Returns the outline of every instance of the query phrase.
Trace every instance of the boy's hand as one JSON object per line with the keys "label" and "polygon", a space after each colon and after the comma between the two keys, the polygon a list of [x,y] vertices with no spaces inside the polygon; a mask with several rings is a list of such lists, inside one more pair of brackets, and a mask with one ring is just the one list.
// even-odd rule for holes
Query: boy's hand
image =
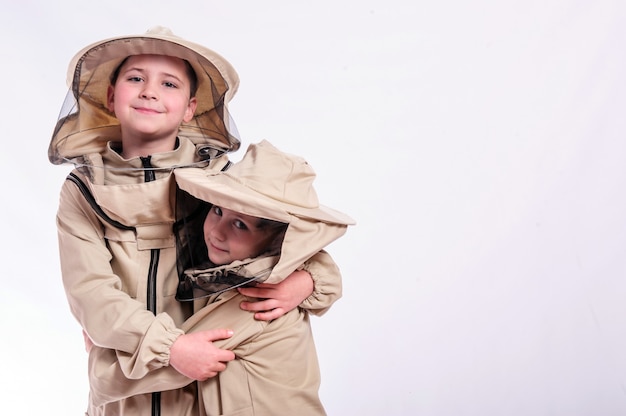
{"label": "boy's hand", "polygon": [[234,359],[235,355],[232,351],[220,349],[214,346],[213,341],[223,339],[227,339],[233,335],[233,331],[225,329],[214,329],[216,330],[202,331],[188,334],[184,334],[178,337],[170,349],[170,365],[180,373],[194,380],[202,381],[215,376],[226,368],[226,363]]}
{"label": "boy's hand", "polygon": [[240,288],[238,289],[241,294],[249,297],[260,298],[260,300],[252,302],[242,302],[240,305],[241,309],[248,311],[256,312],[254,316],[256,320],[272,320],[280,317],[298,306],[313,293],[314,285],[311,275],[305,271],[302,270],[294,272],[281,282],[273,284],[260,283],[253,287]]}

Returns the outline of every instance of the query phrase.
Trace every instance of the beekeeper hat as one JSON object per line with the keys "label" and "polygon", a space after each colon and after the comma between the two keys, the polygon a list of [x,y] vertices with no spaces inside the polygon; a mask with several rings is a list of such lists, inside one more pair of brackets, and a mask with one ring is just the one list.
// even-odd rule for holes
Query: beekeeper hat
{"label": "beekeeper hat", "polygon": [[240,144],[236,128],[227,110],[227,105],[237,90],[239,83],[238,75],[230,63],[217,53],[203,46],[174,35],[170,29],[158,26],[142,34],[113,37],[90,44],[78,52],[71,60],[68,68],[67,83],[71,90],[57,122],[49,149],[49,158],[52,163],[59,164],[80,156],[101,151],[108,141],[119,136],[119,122],[107,107],[107,92],[111,75],[128,56],[146,54],[164,55],[181,58],[189,62],[197,77],[197,106],[193,119],[181,125],[180,134],[188,137],[196,144],[210,144],[221,152],[236,151]]}
{"label": "beekeeper hat", "polygon": [[195,168],[177,169],[175,175],[179,187],[197,198],[231,210],[253,216],[289,223],[292,215],[297,217],[316,220],[332,224],[352,225],[356,222],[348,215],[320,204],[313,183],[316,175],[312,167],[301,157],[281,152],[270,143],[264,140],[257,144],[251,144],[242,159],[223,172],[206,169]]}

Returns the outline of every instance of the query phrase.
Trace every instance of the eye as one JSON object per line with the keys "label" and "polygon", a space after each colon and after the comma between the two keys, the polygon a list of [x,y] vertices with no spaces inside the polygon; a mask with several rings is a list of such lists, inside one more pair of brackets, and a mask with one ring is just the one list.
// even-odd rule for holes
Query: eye
{"label": "eye", "polygon": [[139,76],[130,76],[126,79],[131,82],[141,82],[142,80],[143,79]]}
{"label": "eye", "polygon": [[174,83],[167,81],[166,80],[163,84],[165,87],[170,88],[178,88],[178,86]]}
{"label": "eye", "polygon": [[212,210],[216,215],[221,216],[222,216],[222,209],[218,206],[214,206],[212,209]]}
{"label": "eye", "polygon": [[234,227],[241,230],[248,230],[248,227],[243,221],[239,220],[235,220],[233,223]]}

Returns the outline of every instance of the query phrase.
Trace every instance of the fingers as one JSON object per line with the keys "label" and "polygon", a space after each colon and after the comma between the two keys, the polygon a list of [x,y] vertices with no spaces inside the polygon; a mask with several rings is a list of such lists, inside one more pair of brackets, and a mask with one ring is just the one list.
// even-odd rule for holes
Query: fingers
{"label": "fingers", "polygon": [[213,344],[213,340],[224,339],[233,335],[233,331],[228,329],[214,329],[194,333],[184,334],[178,337],[170,348],[170,365],[179,372],[184,375],[195,380],[204,380],[208,378],[213,377],[219,372],[224,370],[228,362],[235,359],[235,354],[231,351],[218,348]]}
{"label": "fingers", "polygon": [[246,311],[257,312],[267,311],[275,308],[279,306],[278,302],[273,299],[267,299],[251,302],[241,302],[240,305],[241,309]]}
{"label": "fingers", "polygon": [[209,348],[213,353],[217,361],[216,366],[221,369],[216,371],[222,371],[225,367],[225,362],[231,361],[235,359],[235,355],[232,351],[228,350],[220,349],[216,347],[212,344],[213,341],[230,338],[233,334],[233,331],[229,329],[215,329],[211,330],[203,331],[206,341],[211,343]]}
{"label": "fingers", "polygon": [[215,363],[213,370],[215,371],[210,371],[201,376],[200,376],[196,379],[199,381],[204,381],[215,376],[226,369],[226,364],[222,363]]}
{"label": "fingers", "polygon": [[229,350],[218,350],[220,351],[217,355],[217,359],[222,363],[224,364],[224,368],[218,371],[222,371],[225,367],[225,363],[234,360],[236,356],[235,356],[234,352],[233,352]]}
{"label": "fingers", "polygon": [[263,321],[268,321],[276,319],[284,315],[285,311],[283,308],[276,308],[271,310],[262,312],[258,312],[254,314],[255,319]]}
{"label": "fingers", "polygon": [[245,296],[257,298],[271,298],[274,296],[275,288],[274,290],[275,285],[267,285],[262,283],[252,287],[238,288],[239,293]]}
{"label": "fingers", "polygon": [[225,329],[221,328],[219,329],[215,329],[204,331],[203,331],[206,337],[206,340],[210,342],[229,338],[233,335],[233,331],[229,329]]}
{"label": "fingers", "polygon": [[241,294],[248,297],[260,299],[255,301],[246,301],[240,303],[240,308],[245,311],[256,312],[254,317],[258,320],[269,321],[280,317],[297,306],[303,298],[298,294],[294,295],[287,285],[285,285],[285,281],[277,284],[259,284],[253,287],[241,288],[238,289]]}
{"label": "fingers", "polygon": [[256,312],[254,316],[257,320],[269,321],[270,320],[276,319],[284,315],[286,311],[278,302],[272,299],[254,302],[241,302],[240,305],[241,309],[252,312]]}
{"label": "fingers", "polygon": [[212,352],[209,360],[200,362],[196,361],[189,363],[193,367],[190,371],[194,379],[202,381],[216,376],[220,372],[225,370],[228,362],[234,360],[235,355],[232,351],[216,349]]}

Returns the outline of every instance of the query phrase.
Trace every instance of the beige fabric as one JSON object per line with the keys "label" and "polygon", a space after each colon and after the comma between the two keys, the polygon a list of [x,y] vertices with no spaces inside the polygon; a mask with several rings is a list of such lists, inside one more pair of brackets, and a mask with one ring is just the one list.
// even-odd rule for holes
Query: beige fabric
{"label": "beige fabric", "polygon": [[[234,289],[211,297],[194,300],[194,314],[182,327],[187,332],[223,327],[232,329],[235,335],[227,340],[215,342],[219,347],[233,349],[237,359],[228,363],[226,370],[214,378],[198,383],[200,406],[209,415],[254,415],[258,416],[325,415],[318,395],[320,376],[316,352],[307,311],[298,308],[271,322],[255,320],[253,314],[240,309],[239,304],[246,299]],[[259,215],[255,210],[261,198],[265,209],[273,209],[272,214],[263,217],[289,222],[278,263],[271,274],[279,282],[315,253],[317,259],[304,267],[319,279],[318,266],[323,276],[325,270],[332,273],[316,282],[316,286],[325,286],[321,281],[330,282],[330,292],[340,295],[341,289],[340,282],[331,276],[339,271],[322,248],[346,232],[347,223],[332,223],[310,218],[316,215],[327,220],[329,211],[334,213],[333,220],[353,221],[348,216],[335,211],[319,210],[316,195],[314,207],[309,203],[306,219],[291,215],[291,206],[283,202],[275,203],[273,197],[253,195],[264,189],[263,174],[279,182],[282,176],[287,182],[294,172],[299,180],[292,192],[297,195],[302,191],[314,193],[310,167],[299,171],[297,167],[285,165],[286,171],[274,176],[272,170],[279,171],[275,158],[251,157],[255,152],[249,151],[239,163],[226,172],[214,174],[193,169],[176,171],[175,175],[181,187],[196,196],[230,209],[251,205],[245,210],[252,215]],[[99,356],[100,365],[91,367],[91,398],[98,405],[153,391],[181,388],[191,382],[171,368],[165,367],[149,373],[139,380],[126,378],[112,351],[98,350],[92,354]],[[264,141],[259,149],[255,144],[250,147],[264,153],[265,149],[275,156],[280,152]],[[244,176],[255,184],[248,189],[241,189],[232,184],[232,180],[244,182]],[[232,194],[220,186],[233,186]],[[296,164],[301,165],[303,160],[297,158]],[[290,161],[296,157],[285,155]],[[228,176],[226,183],[219,180]]]}
{"label": "beige fabric", "polygon": [[321,316],[327,312],[335,301],[342,297],[342,285],[340,269],[329,254],[325,251],[321,250],[304,263],[300,269],[307,271],[312,277],[315,286],[312,294],[300,304],[300,307],[317,316]]}
{"label": "beige fabric", "polygon": [[[177,256],[173,233],[175,186],[172,169],[199,165],[206,169],[221,169],[227,161],[226,157],[216,157],[209,163],[202,155],[235,151],[240,145],[226,106],[236,91],[239,82],[236,72],[221,56],[201,46],[176,37],[166,29],[158,28],[145,34],[113,38],[90,45],[78,53],[68,68],[68,79],[71,90],[49,146],[49,159],[53,164],[74,163],[78,168],[73,171],[90,189],[104,212],[114,219],[137,230],[121,230],[101,220],[74,183],[66,180],[61,190],[57,222],[63,282],[71,311],[96,345],[89,357],[89,374],[104,374],[112,363],[106,360],[112,356],[117,378],[108,379],[114,384],[145,376],[169,365],[169,347],[183,331],[179,328],[191,313],[191,303],[182,304],[174,299],[178,283]],[[188,60],[198,75],[198,107],[192,121],[180,126],[179,146],[175,151],[152,155],[151,165],[156,166],[157,181],[144,183],[144,170],[139,159],[124,160],[111,147],[121,140],[118,121],[107,109],[105,96],[111,72],[127,55],[148,53],[175,56]],[[303,266],[317,272],[315,293],[305,302],[312,310],[324,312],[340,295],[340,276],[334,264],[329,268],[313,259]],[[119,399],[113,398],[100,407],[95,396],[90,397],[89,415],[151,415],[150,394]],[[198,415],[195,387],[193,383],[182,390],[162,392],[161,406],[163,415]],[[156,316],[147,310],[147,275],[157,252],[156,282]],[[318,292],[318,286],[325,291],[337,288],[333,293]]]}
{"label": "beige fabric", "polygon": [[[317,416],[326,414],[318,396],[320,378],[318,362],[308,317],[305,311],[296,309],[276,320],[270,322],[254,320],[251,314],[240,309],[238,304],[246,299],[233,290],[221,295],[198,312],[183,326],[186,331],[198,331],[224,326],[234,329],[235,333],[230,339],[215,342],[221,348],[233,349],[237,358],[227,364],[227,369],[214,378],[198,383],[201,413],[206,415],[305,416]],[[98,372],[90,372],[91,388],[91,397],[94,403],[102,404],[108,401],[153,391],[174,389],[187,385],[190,381],[168,366],[152,372],[140,380],[131,380],[124,378],[112,352],[100,349],[93,354],[99,356],[101,364],[108,360],[109,366],[101,365]]]}
{"label": "beige fabric", "polygon": [[[57,219],[62,276],[70,308],[77,320],[97,345],[118,351],[121,368],[127,377],[140,377],[154,369],[169,365],[169,347],[183,331],[179,328],[191,312],[191,308],[176,301],[174,297],[177,288],[176,251],[171,226],[174,219],[171,207],[174,185],[171,169],[157,172],[157,181],[143,183],[143,171],[118,171],[95,168],[91,177],[99,178],[99,182],[94,184],[78,171],[74,171],[90,188],[102,208],[110,217],[128,225],[137,226],[138,232],[120,230],[100,220],[74,183],[66,181],[62,187]],[[115,415],[119,414],[150,415],[150,395],[119,401],[98,409],[90,405],[89,415]],[[184,390],[163,393],[161,403],[164,414],[198,414],[193,410],[195,393],[193,385]],[[182,137],[177,151],[152,156],[154,166],[170,166],[174,160],[194,161],[195,145]],[[159,260],[156,268],[157,292],[157,316],[146,310],[147,294],[147,277],[153,249],[159,251]],[[119,156],[111,151],[102,155],[91,155],[92,160],[100,159],[107,165],[114,166],[119,163]],[[226,162],[225,158],[214,162],[217,169]],[[90,357],[89,367],[98,366],[99,362]],[[132,160],[126,164],[140,166],[139,160]],[[191,409],[188,413],[178,409]]]}
{"label": "beige fabric", "polygon": [[[200,415],[204,414],[204,410],[200,408],[197,398],[196,384],[194,383],[180,389],[161,392],[161,416],[170,415],[183,416]],[[99,407],[94,407],[91,397],[86,414],[88,416],[152,416],[152,394],[141,394],[108,404],[107,406]]]}
{"label": "beige fabric", "polygon": [[181,188],[198,198],[245,214],[290,223],[294,216],[331,224],[352,225],[356,222],[348,215],[320,204],[313,184],[316,174],[312,166],[302,157],[282,152],[265,139],[258,143],[249,145],[243,158],[224,172],[189,169],[178,171],[176,180]]}
{"label": "beige fabric", "polygon": [[346,232],[347,225],[356,223],[348,215],[320,204],[313,183],[316,175],[312,167],[301,157],[282,152],[265,140],[257,144],[251,144],[242,159],[224,172],[198,169],[193,168],[175,171],[175,176],[179,187],[197,198],[240,213],[273,220],[289,224],[281,250],[280,260],[268,278],[260,280],[270,283],[278,283],[313,254],[319,251]]}
{"label": "beige fabric", "polygon": [[[182,304],[174,299],[178,282],[175,247],[171,243],[171,235],[162,234],[165,227],[171,231],[173,176],[170,169],[158,170],[156,182],[143,183],[143,173],[139,159],[125,161],[108,147],[102,155],[87,155],[93,166],[85,175],[76,169],[73,173],[81,177],[91,188],[102,207],[110,216],[128,225],[139,225],[142,230],[140,239],[131,231],[123,231],[102,222],[89,205],[75,184],[66,181],[62,187],[57,218],[62,277],[71,311],[96,344],[108,349],[94,348],[89,357],[89,374],[102,374],[112,363],[99,355],[98,351],[113,355],[116,349],[118,357],[113,356],[113,365],[121,372],[109,380],[118,385],[131,378],[140,378],[169,364],[169,347],[182,332],[179,328],[191,313],[190,303]],[[317,263],[325,254],[319,254],[304,266],[310,270],[316,283],[315,293],[304,303],[314,311],[325,311],[341,294],[340,274],[332,262]],[[149,415],[149,395],[120,400],[110,399],[105,406],[97,406],[90,400],[89,415]],[[146,310],[146,275],[150,261],[151,249],[160,247],[157,306],[159,314],[155,317]],[[195,409],[187,413],[183,409],[192,409],[193,385],[187,387],[187,391],[162,392],[161,404],[165,410],[162,414],[197,415]],[[177,151],[152,156],[152,164],[167,167],[196,161],[194,144],[182,136]],[[132,206],[138,200],[145,209],[123,209],[125,202]],[[215,161],[211,168],[220,169],[227,162],[224,157]],[[138,168],[118,170],[122,166]],[[92,378],[90,384],[98,380]]]}
{"label": "beige fabric", "polygon": [[107,39],[91,44],[77,53],[69,64],[67,82],[72,91],[66,100],[64,111],[55,128],[48,152],[49,159],[53,164],[68,163],[87,154],[101,153],[110,139],[120,137],[119,122],[107,108],[107,91],[112,73],[127,56],[142,54],[155,54],[172,56],[187,60],[193,68],[198,78],[197,108],[192,120],[181,125],[180,132],[198,145],[206,145],[225,152],[238,150],[240,144],[234,124],[230,117],[227,106],[237,90],[239,82],[238,75],[230,63],[217,53],[203,46],[175,36],[168,28],[156,27],[143,34],[123,36]]}

